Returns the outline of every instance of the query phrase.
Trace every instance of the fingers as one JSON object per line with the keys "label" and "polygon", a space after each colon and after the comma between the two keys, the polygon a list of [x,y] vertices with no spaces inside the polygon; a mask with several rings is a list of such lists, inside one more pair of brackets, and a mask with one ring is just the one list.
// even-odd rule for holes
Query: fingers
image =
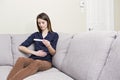
{"label": "fingers", "polygon": [[37,50],[35,55],[38,56],[45,57],[47,54],[45,51],[41,50],[38,51]]}
{"label": "fingers", "polygon": [[43,41],[43,43],[46,47],[50,46],[50,42],[47,40],[43,39],[42,43]]}

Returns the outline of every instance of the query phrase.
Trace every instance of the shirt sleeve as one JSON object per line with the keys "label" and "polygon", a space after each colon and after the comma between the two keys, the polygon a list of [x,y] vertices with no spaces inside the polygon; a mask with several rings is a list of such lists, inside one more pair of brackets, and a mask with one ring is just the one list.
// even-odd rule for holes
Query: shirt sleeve
{"label": "shirt sleeve", "polygon": [[51,42],[52,47],[56,50],[56,46],[58,41],[59,35],[56,33],[55,33],[52,41]]}
{"label": "shirt sleeve", "polygon": [[24,42],[19,45],[21,46],[25,46],[26,47],[30,46],[33,42],[33,38],[34,40],[35,33],[34,33],[30,35]]}

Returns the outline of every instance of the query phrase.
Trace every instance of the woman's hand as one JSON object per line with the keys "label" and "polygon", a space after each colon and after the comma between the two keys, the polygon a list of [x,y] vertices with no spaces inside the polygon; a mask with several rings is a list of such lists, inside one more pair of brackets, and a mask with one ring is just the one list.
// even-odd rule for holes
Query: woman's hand
{"label": "woman's hand", "polygon": [[51,46],[50,42],[47,40],[43,39],[42,43],[43,41],[43,43],[47,48]]}
{"label": "woman's hand", "polygon": [[39,51],[35,51],[33,54],[37,56],[44,57],[48,54],[46,52],[42,50],[37,50]]}
{"label": "woman's hand", "polygon": [[52,46],[48,40],[43,39],[42,43],[43,41],[43,43],[48,49],[51,55],[54,55],[56,51],[55,50]]}

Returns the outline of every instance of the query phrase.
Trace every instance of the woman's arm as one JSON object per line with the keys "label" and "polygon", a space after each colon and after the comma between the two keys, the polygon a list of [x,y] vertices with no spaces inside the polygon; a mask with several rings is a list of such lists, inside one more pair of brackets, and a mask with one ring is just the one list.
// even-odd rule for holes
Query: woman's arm
{"label": "woman's arm", "polygon": [[19,46],[19,48],[18,49],[22,52],[28,54],[33,54],[34,55],[43,57],[47,55],[47,53],[42,50],[36,51],[31,50],[24,46]]}
{"label": "woman's arm", "polygon": [[48,49],[51,55],[53,55],[57,52],[56,51],[51,45],[49,41],[44,39],[42,42],[43,42],[43,43]]}
{"label": "woman's arm", "polygon": [[32,50],[31,50],[24,46],[19,46],[18,49],[22,52],[28,54],[34,54],[36,52]]}
{"label": "woman's arm", "polygon": [[50,44],[49,46],[47,46],[48,49],[51,54],[52,55],[53,55],[57,52],[56,51]]}

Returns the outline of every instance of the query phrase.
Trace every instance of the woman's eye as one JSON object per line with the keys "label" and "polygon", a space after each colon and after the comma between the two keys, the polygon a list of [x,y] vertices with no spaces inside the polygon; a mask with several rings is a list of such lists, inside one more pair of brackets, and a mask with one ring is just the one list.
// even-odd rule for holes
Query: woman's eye
{"label": "woman's eye", "polygon": [[39,21],[38,24],[41,24]]}
{"label": "woman's eye", "polygon": [[44,22],[41,23],[44,24]]}

